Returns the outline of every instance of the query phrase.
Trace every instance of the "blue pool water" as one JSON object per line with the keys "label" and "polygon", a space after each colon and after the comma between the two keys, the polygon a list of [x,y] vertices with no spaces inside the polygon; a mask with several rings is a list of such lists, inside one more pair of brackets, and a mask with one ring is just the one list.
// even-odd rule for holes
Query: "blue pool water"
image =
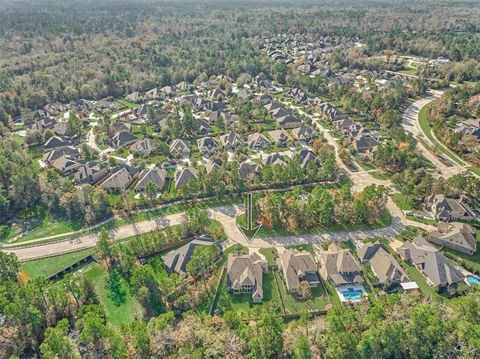
{"label": "blue pool water", "polygon": [[480,278],[475,276],[469,275],[467,275],[466,280],[467,278],[467,283],[471,285],[480,285]]}
{"label": "blue pool water", "polygon": [[347,290],[341,292],[346,300],[360,300],[362,296],[363,292],[362,290],[357,290],[350,288]]}

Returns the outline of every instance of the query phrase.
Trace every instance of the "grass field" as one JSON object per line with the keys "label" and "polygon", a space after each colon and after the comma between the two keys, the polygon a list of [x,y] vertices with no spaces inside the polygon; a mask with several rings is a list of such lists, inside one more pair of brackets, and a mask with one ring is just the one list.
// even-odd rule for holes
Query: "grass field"
{"label": "grass field", "polygon": [[86,257],[94,252],[93,248],[76,252],[32,261],[22,263],[20,270],[28,273],[29,278],[36,277],[42,275],[48,277],[58,272],[82,259]]}
{"label": "grass field", "polygon": [[109,274],[104,266],[94,263],[81,270],[84,274],[94,282],[95,287],[100,303],[104,306],[109,322],[114,325],[118,325],[142,319],[143,313],[141,305],[131,294],[128,286],[124,279],[119,275],[113,274],[109,281]]}
{"label": "grass field", "polygon": [[429,105],[426,105],[420,110],[419,115],[419,123],[421,128],[423,132],[427,137],[435,146],[437,148],[456,163],[462,165],[463,161],[454,153],[444,145],[437,140],[433,135],[432,129],[429,122],[427,116]]}
{"label": "grass field", "polygon": [[474,166],[470,166],[472,167],[469,167],[469,171],[471,171],[471,172],[476,174],[476,175],[480,176],[480,168]]}
{"label": "grass field", "polygon": [[274,248],[263,248],[259,250],[260,253],[264,255],[269,265],[271,266],[276,264],[276,258],[278,258],[278,254],[276,249]]}
{"label": "grass field", "polygon": [[408,196],[398,193],[396,193],[391,196],[394,202],[399,208],[403,210],[408,211],[413,209],[409,203],[408,200]]}

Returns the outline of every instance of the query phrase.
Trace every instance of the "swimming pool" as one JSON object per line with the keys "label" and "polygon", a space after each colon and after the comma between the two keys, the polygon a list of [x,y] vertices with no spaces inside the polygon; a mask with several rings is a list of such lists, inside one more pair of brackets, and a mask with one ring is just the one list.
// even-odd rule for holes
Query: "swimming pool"
{"label": "swimming pool", "polygon": [[359,289],[348,288],[347,290],[342,291],[343,297],[344,295],[345,300],[350,300],[357,301],[361,299],[363,294],[363,291]]}
{"label": "swimming pool", "polygon": [[472,275],[467,275],[466,278],[468,284],[473,285],[480,285],[480,278]]}

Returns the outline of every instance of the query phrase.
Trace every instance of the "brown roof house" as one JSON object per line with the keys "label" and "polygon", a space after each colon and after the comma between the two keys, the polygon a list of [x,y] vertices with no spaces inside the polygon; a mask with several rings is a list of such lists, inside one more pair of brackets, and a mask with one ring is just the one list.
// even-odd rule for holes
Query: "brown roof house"
{"label": "brown roof house", "polygon": [[177,171],[175,174],[175,179],[174,177],[175,182],[175,186],[177,189],[182,187],[189,181],[194,178],[198,178],[198,172],[195,168],[191,167],[188,167]]}
{"label": "brown roof house", "polygon": [[99,185],[104,189],[110,191],[122,192],[126,190],[128,186],[132,183],[138,173],[137,170],[132,167],[126,166],[122,166],[116,170]]}
{"label": "brown roof house", "polygon": [[130,148],[131,152],[140,156],[148,156],[154,152],[155,150],[155,143],[153,139],[149,138],[144,138],[146,139],[136,141]]}
{"label": "brown roof house", "polygon": [[289,250],[285,250],[277,259],[278,266],[282,271],[285,282],[289,292],[297,292],[301,281],[307,281],[310,285],[310,287],[315,287],[319,285],[320,281],[316,264],[311,254],[305,251]]}
{"label": "brown roof house", "polygon": [[323,278],[327,279],[335,286],[339,286],[347,284],[352,284],[363,283],[362,272],[360,265],[355,259],[349,250],[340,248],[333,242],[326,251],[319,252],[318,256],[319,262],[319,271]]}
{"label": "brown roof house", "polygon": [[448,288],[455,287],[457,283],[464,281],[464,275],[452,264],[448,260],[440,251],[429,244],[426,240],[419,236],[415,238],[413,242],[405,242],[402,246],[397,249],[398,254],[405,260],[413,264],[423,273],[430,284],[435,287],[444,287]]}
{"label": "brown roof house", "polygon": [[255,304],[263,301],[263,273],[268,271],[267,261],[255,252],[248,255],[233,254],[229,254],[227,262],[227,289],[235,294],[246,293],[252,293],[252,299]]}
{"label": "brown roof house", "polygon": [[107,164],[95,160],[89,162],[85,164],[79,168],[77,170],[74,174],[76,181],[80,183],[87,183],[91,185],[95,185],[107,176],[109,172],[109,168]]}
{"label": "brown roof house", "polygon": [[357,253],[361,263],[369,263],[370,266],[373,272],[381,284],[392,289],[392,287],[397,287],[402,283],[408,283],[410,280],[402,268],[392,255],[385,249],[381,243],[378,242],[374,243],[368,243],[359,248],[358,253]]}
{"label": "brown roof house", "polygon": [[293,129],[291,132],[293,138],[300,141],[304,141],[307,143],[311,142],[314,137],[314,132],[311,128],[303,126]]}
{"label": "brown roof house", "polygon": [[437,230],[430,232],[429,237],[429,241],[436,244],[464,253],[472,255],[476,252],[476,245],[477,241],[475,228],[467,224],[458,222],[449,223],[445,222],[440,222],[438,225]]}
{"label": "brown roof house", "polygon": [[190,155],[190,149],[187,143],[181,139],[173,139],[169,146],[170,148],[170,153],[173,155],[179,156]]}

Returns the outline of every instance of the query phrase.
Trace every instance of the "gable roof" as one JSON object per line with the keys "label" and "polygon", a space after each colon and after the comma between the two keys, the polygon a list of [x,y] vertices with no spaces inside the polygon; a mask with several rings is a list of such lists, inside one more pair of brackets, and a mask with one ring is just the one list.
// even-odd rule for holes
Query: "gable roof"
{"label": "gable roof", "polygon": [[137,191],[141,191],[145,190],[148,184],[153,183],[158,190],[162,190],[165,184],[166,180],[167,174],[166,170],[157,168],[156,166],[152,168],[144,171],[139,175],[139,179],[135,187]]}
{"label": "gable roof", "polygon": [[310,274],[316,276],[316,280],[318,281],[318,277],[316,273],[317,268],[313,258],[310,253],[305,251],[287,250],[280,254],[277,262],[283,273],[288,290],[293,290],[298,288],[300,284],[300,279]]}
{"label": "gable roof", "polygon": [[349,250],[339,248],[333,242],[328,249],[328,251],[319,252],[320,270],[322,275],[330,280],[336,286],[344,284],[360,283],[364,282],[361,276],[362,272],[360,266]]}
{"label": "gable roof", "polygon": [[195,249],[200,246],[210,246],[214,244],[214,241],[210,238],[205,236],[200,239],[196,239],[177,249],[169,252],[162,257],[164,264],[170,270],[180,274],[186,272],[186,266],[190,259]]}
{"label": "gable roof", "polygon": [[263,300],[263,272],[267,265],[266,260],[262,259],[256,252],[249,255],[243,255],[230,253],[227,262],[227,287],[234,289],[239,289],[243,286],[248,285],[255,286],[255,290],[252,295],[252,297],[258,300]]}
{"label": "gable roof", "polygon": [[477,241],[476,236],[476,230],[471,226],[467,224],[458,222],[447,223],[445,222],[440,222],[437,228],[437,230],[430,232],[429,236],[430,238],[439,242],[451,242],[458,246],[465,248],[466,250],[476,252],[476,245]]}
{"label": "gable roof", "polygon": [[194,178],[198,178],[198,171],[194,168],[192,167],[188,167],[181,170],[177,170],[175,174],[175,188],[179,188],[183,186],[189,181]]}

